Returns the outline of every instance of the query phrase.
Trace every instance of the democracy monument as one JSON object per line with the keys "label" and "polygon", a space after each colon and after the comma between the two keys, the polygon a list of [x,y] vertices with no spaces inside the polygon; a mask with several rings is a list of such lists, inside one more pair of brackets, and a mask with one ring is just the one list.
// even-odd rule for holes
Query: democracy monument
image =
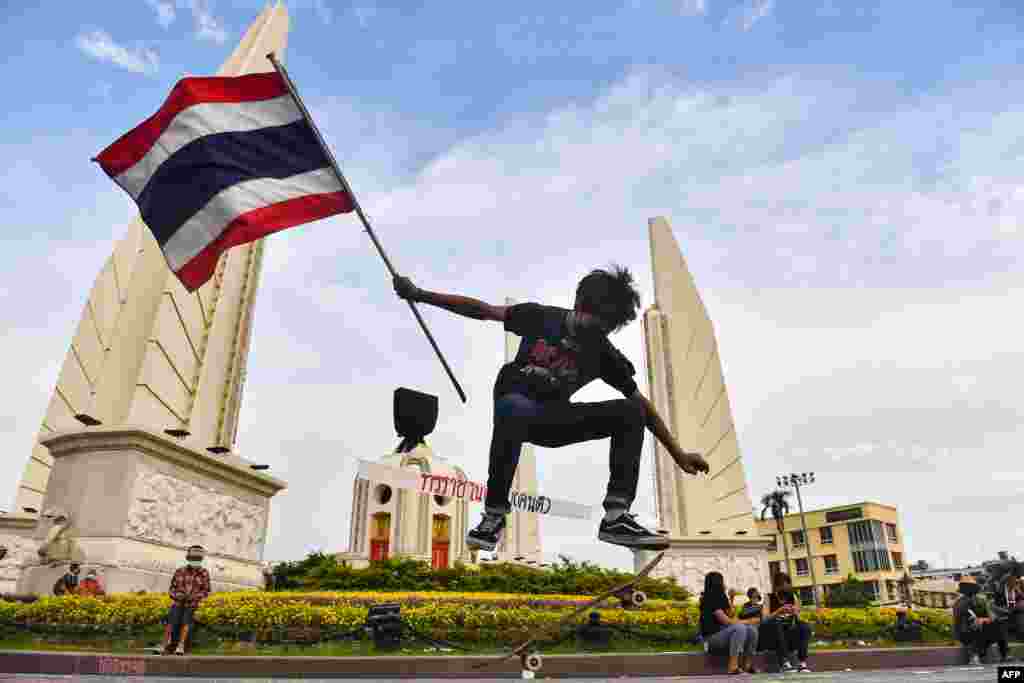
{"label": "democracy monument", "polygon": [[[134,219],[104,265],[91,290],[17,490],[15,510],[0,519],[0,593],[46,593],[71,560],[97,569],[108,592],[165,591],[187,547],[195,542],[205,546],[214,591],[262,587],[270,500],[287,484],[258,470],[235,449],[264,244],[262,240],[235,247],[221,255],[214,278],[190,295],[168,268],[158,244],[141,218]],[[686,476],[656,442],[654,466],[659,523],[672,544],[654,576],[671,576],[696,594],[707,571],[721,571],[728,585],[767,587],[767,540],[758,537],[712,324],[666,218],[653,218],[648,225],[656,301],[642,316],[651,399],[684,449],[701,452],[712,468],[706,477]],[[390,556],[411,556],[439,566],[476,560],[465,547],[469,504],[437,492],[393,491],[373,479],[374,467],[435,475],[455,482],[466,481],[464,470],[435,454],[420,437],[379,458],[354,481],[349,549],[336,556],[355,565]],[[280,1],[259,15],[217,74],[230,76],[274,70],[266,54],[284,55],[290,20]],[[539,564],[542,556],[540,513],[515,508],[496,555],[503,561]],[[538,492],[534,446],[525,445],[512,489],[529,494]],[[513,357],[519,338],[506,333],[505,359]],[[648,552],[635,555],[637,569],[648,561]]]}

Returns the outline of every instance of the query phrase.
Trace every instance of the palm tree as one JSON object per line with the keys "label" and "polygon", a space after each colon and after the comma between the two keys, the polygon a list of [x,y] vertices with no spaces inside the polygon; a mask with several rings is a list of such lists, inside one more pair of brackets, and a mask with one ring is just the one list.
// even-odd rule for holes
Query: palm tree
{"label": "palm tree", "polygon": [[776,490],[762,496],[760,503],[764,506],[761,513],[761,519],[764,520],[769,510],[775,522],[782,544],[785,560],[785,572],[791,576],[790,559],[788,547],[786,541],[784,527],[784,517],[790,510],[788,499],[791,495],[791,491],[783,490]]}

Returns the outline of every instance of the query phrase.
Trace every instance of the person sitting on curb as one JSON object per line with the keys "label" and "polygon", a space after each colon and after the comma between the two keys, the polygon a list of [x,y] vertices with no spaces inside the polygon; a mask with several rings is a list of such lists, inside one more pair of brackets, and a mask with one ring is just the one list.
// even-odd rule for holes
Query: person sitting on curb
{"label": "person sitting on curb", "polygon": [[164,654],[170,654],[175,631],[180,628],[177,638],[177,647],[173,654],[184,655],[189,632],[194,623],[194,612],[202,601],[209,595],[211,589],[209,572],[202,567],[204,552],[203,546],[193,545],[188,548],[186,556],[187,565],[176,570],[172,578],[169,593],[173,603],[167,618],[163,651]]}
{"label": "person sitting on curb", "polygon": [[[759,631],[759,638],[764,649],[775,649],[780,672],[790,672],[795,669],[801,672],[811,672],[807,662],[811,630],[809,625],[799,620],[800,612],[789,575],[781,572],[773,576],[772,592],[764,609],[762,622]],[[791,661],[794,650],[797,654],[797,663]]]}
{"label": "person sitting on curb", "polygon": [[989,601],[981,592],[981,588],[974,577],[967,575],[960,580],[958,588],[961,596],[953,606],[953,635],[971,651],[969,663],[973,665],[980,665],[985,658],[989,648],[994,642],[998,645],[1002,661],[1009,661],[1007,636],[995,619]]}
{"label": "person sitting on curb", "polygon": [[750,587],[747,592],[748,602],[744,604],[739,613],[739,618],[744,619],[759,618],[763,610],[763,600],[759,590],[755,587]]}
{"label": "person sitting on curb", "polygon": [[68,594],[74,594],[78,588],[79,579],[80,565],[74,562],[70,564],[68,572],[59,578],[55,583],[53,587],[53,594],[57,596]]}
{"label": "person sitting on curb", "polygon": [[709,650],[728,650],[728,674],[758,673],[753,660],[757,649],[758,633],[756,624],[760,621],[759,617],[748,619],[735,618],[733,608],[727,595],[722,574],[718,572],[709,572],[705,578],[704,591],[699,603],[700,617],[700,633],[707,644]]}
{"label": "person sitting on curb", "polygon": [[91,568],[86,573],[85,577],[78,586],[77,591],[77,595],[88,597],[97,597],[104,596],[105,592],[97,577],[97,569]]}

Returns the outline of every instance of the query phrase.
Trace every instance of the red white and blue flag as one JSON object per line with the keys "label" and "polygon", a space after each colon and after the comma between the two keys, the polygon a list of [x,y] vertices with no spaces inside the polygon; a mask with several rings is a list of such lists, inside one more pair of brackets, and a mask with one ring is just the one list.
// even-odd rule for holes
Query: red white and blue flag
{"label": "red white and blue flag", "polygon": [[152,116],[95,157],[104,171],[132,197],[162,250],[169,266],[190,293],[212,278],[219,256],[230,247],[247,243],[284,229],[353,210],[354,202],[333,171],[330,162],[312,127],[307,123],[279,73],[272,72],[233,77],[185,78],[177,83],[163,106]]}

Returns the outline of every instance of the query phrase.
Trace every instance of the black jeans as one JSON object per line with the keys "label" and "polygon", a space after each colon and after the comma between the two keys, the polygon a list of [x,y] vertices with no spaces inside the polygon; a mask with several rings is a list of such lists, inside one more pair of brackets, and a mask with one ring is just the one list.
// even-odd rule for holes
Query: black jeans
{"label": "black jeans", "polygon": [[791,652],[796,651],[800,662],[805,662],[808,657],[808,649],[811,632],[810,626],[802,621],[790,626],[775,619],[769,619],[762,622],[759,628],[759,643],[762,650],[774,649],[779,667],[788,659]]}
{"label": "black jeans", "polygon": [[624,399],[590,403],[573,403],[561,401],[538,402],[519,394],[507,394],[496,399],[485,507],[489,513],[507,513],[511,510],[509,495],[519,460],[522,444],[527,442],[544,447],[555,448],[582,442],[610,437],[610,478],[604,503],[605,508],[629,508],[636,494],[646,419],[643,408],[640,404]]}
{"label": "black jeans", "polygon": [[1006,657],[1008,653],[1007,622],[995,622],[983,626],[979,629],[962,634],[960,639],[963,644],[971,647],[980,658],[984,658],[989,648],[993,643],[997,644],[1001,657]]}

